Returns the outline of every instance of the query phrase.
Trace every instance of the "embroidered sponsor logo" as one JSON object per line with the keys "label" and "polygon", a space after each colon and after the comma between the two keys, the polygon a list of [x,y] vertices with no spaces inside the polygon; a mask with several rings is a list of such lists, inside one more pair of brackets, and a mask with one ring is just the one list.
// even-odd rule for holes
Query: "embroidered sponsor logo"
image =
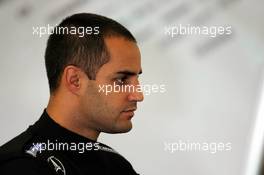
{"label": "embroidered sponsor logo", "polygon": [[34,144],[30,147],[31,148],[25,151],[27,154],[33,155],[31,156],[36,157],[38,152],[41,152],[43,147],[44,146],[40,143],[36,143],[38,144]]}
{"label": "embroidered sponsor logo", "polygon": [[54,156],[51,156],[47,159],[48,163],[52,164],[57,174],[62,175],[66,175],[66,171],[62,163],[59,159]]}

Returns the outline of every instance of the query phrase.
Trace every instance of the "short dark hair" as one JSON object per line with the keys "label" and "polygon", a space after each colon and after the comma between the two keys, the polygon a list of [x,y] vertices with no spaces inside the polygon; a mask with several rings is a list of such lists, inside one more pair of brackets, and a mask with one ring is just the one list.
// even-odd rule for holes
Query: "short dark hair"
{"label": "short dark hair", "polygon": [[[121,24],[109,18],[102,16],[94,14],[88,13],[78,13],[80,14],[75,14],[64,19],[59,25],[54,28],[53,33],[49,36],[45,53],[45,62],[50,91],[51,94],[57,89],[60,83],[61,76],[65,67],[69,65],[74,65],[82,69],[87,75],[89,79],[96,80],[96,74],[100,67],[109,61],[110,56],[105,43],[105,38],[113,36],[116,37],[122,37],[132,42],[136,42],[136,40],[132,34]],[[84,28],[88,28],[92,30],[96,30],[95,33],[89,34],[85,34],[81,37],[80,34],[72,32],[70,33],[57,33],[62,28],[72,29],[72,27],[76,29],[81,27]]]}

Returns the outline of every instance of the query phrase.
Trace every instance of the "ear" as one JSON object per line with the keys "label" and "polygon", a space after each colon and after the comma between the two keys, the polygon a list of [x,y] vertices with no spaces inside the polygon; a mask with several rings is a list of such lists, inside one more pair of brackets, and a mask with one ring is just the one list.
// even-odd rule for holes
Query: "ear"
{"label": "ear", "polygon": [[80,82],[81,75],[81,71],[78,67],[70,65],[71,66],[66,66],[64,70],[64,79],[65,87],[71,92],[77,95],[79,95],[81,86],[81,80]]}

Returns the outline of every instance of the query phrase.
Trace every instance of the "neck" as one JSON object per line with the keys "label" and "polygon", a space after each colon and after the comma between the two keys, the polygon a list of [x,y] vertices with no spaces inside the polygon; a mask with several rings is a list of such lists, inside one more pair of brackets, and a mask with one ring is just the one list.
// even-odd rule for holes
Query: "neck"
{"label": "neck", "polygon": [[82,115],[77,112],[71,109],[79,109],[69,104],[68,105],[66,99],[57,98],[55,97],[51,97],[47,106],[46,111],[51,118],[58,124],[67,129],[75,133],[85,137],[92,140],[97,141],[97,140],[99,136],[100,132],[97,131],[86,127],[85,125],[84,127],[82,120],[80,119],[85,117],[79,117]]}

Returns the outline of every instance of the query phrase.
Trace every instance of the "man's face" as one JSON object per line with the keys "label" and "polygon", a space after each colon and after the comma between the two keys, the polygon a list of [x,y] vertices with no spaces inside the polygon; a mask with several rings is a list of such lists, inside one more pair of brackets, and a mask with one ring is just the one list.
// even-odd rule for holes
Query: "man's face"
{"label": "man's face", "polygon": [[[99,69],[96,76],[96,80],[91,80],[87,79],[80,103],[82,113],[84,114],[86,126],[92,129],[100,132],[117,133],[127,132],[131,130],[132,126],[131,120],[137,107],[137,102],[144,100],[142,92],[130,89],[128,89],[121,91],[122,87],[129,86],[139,87],[138,75],[142,72],[141,67],[141,61],[139,48],[137,47],[136,43],[129,41],[121,37],[110,37],[105,39],[106,45],[110,54],[110,60]],[[114,93],[114,85],[116,89]]]}

